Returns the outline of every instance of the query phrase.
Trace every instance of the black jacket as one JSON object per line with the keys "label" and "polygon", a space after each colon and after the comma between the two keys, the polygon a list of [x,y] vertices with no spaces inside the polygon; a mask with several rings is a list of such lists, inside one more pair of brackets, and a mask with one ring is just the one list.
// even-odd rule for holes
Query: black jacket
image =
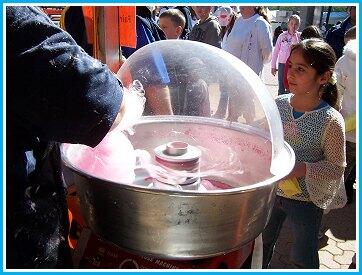
{"label": "black jacket", "polygon": [[335,27],[328,30],[326,37],[326,42],[334,49],[337,59],[341,57],[343,52],[343,48],[345,45],[344,40],[344,36],[346,32],[351,26],[350,21],[350,17],[348,17],[338,26]]}
{"label": "black jacket", "polygon": [[122,87],[107,67],[86,54],[66,32],[55,26],[45,14],[35,7],[7,6],[6,11],[6,120],[7,124],[6,133],[6,207],[7,268],[43,268],[70,267],[69,254],[67,243],[68,221],[64,187],[61,176],[59,150],[56,142],[81,143],[91,146],[97,145],[109,130],[120,108],[123,92]]}

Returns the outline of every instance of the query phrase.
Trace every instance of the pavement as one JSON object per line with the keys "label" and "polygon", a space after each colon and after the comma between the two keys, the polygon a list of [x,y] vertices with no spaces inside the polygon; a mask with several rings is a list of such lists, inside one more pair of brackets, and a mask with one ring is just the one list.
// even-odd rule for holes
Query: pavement
{"label": "pavement", "polygon": [[[323,216],[320,236],[321,234],[319,249],[320,269],[342,269],[346,270],[351,268],[352,259],[355,255],[357,247],[356,234],[357,230],[356,229],[356,211],[358,203],[358,196],[355,191],[354,201],[341,209],[333,210]],[[288,258],[293,239],[288,221],[287,220],[284,224],[277,242],[274,254],[270,264],[270,269],[285,269],[292,268]],[[278,88],[277,77],[270,74],[270,64],[267,64],[264,69],[262,76],[263,81],[273,97],[276,97]],[[359,264],[357,264],[357,268],[353,271],[359,271]]]}

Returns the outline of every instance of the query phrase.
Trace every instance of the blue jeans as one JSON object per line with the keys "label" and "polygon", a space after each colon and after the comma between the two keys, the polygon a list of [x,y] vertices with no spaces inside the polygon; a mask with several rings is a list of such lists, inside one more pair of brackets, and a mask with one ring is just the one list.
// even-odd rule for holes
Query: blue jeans
{"label": "blue jeans", "polygon": [[285,65],[287,64],[282,63],[278,63],[278,95],[286,94],[287,93],[285,89],[284,82],[284,75]]}
{"label": "blue jeans", "polygon": [[276,196],[275,203],[268,223],[262,234],[263,238],[263,268],[267,268],[271,260],[276,242],[283,224],[286,219],[290,222],[292,234],[293,234],[293,242],[291,250],[290,261],[295,268],[312,269],[319,269],[318,244],[318,234],[323,213],[323,210],[312,203],[299,201]]}

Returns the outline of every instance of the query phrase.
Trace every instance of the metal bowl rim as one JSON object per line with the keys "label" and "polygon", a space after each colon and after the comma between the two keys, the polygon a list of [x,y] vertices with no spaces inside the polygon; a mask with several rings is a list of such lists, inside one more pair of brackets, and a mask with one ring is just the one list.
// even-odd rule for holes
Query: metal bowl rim
{"label": "metal bowl rim", "polygon": [[[235,194],[251,192],[273,184],[286,176],[288,174],[275,175],[261,182],[255,183],[247,186],[243,186],[224,190],[210,190],[206,192],[204,191],[184,190],[180,191],[176,190],[154,189],[133,185],[120,183],[97,177],[90,175],[71,164],[64,151],[65,144],[61,144],[61,159],[66,166],[74,172],[83,177],[98,181],[103,181],[113,185],[117,185],[123,189],[127,189],[139,192],[180,196],[211,196],[228,194],[230,193]],[[190,123],[225,127],[229,130],[234,130],[239,131],[244,130],[245,132],[255,134],[263,138],[268,139],[266,132],[252,126],[234,122],[219,120],[221,119],[191,117],[185,116],[143,116],[137,123],[137,125],[144,124],[149,124],[157,122],[160,123],[168,123],[172,122],[183,123]],[[291,160],[286,163],[291,167],[285,171],[291,171],[294,166],[295,158],[294,151],[288,143],[284,141],[284,145],[283,150],[290,156]]]}

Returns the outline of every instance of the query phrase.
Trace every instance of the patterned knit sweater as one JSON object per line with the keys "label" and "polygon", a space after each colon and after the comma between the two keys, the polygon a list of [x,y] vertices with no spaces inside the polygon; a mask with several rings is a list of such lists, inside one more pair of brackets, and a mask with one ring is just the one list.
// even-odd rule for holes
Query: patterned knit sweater
{"label": "patterned knit sweater", "polygon": [[278,187],[277,195],[300,201],[311,201],[317,206],[323,209],[330,209],[342,207],[346,204],[346,199],[343,176],[344,168],[346,166],[345,153],[345,144],[344,121],[340,113],[329,105],[316,110],[306,112],[300,117],[295,119],[293,115],[293,109],[290,103],[293,94],[287,94],[277,97],[276,103],[280,113],[284,131],[284,138],[291,146],[295,153],[297,162],[302,162],[306,163],[306,176],[297,178],[302,191],[303,192],[289,197]]}

